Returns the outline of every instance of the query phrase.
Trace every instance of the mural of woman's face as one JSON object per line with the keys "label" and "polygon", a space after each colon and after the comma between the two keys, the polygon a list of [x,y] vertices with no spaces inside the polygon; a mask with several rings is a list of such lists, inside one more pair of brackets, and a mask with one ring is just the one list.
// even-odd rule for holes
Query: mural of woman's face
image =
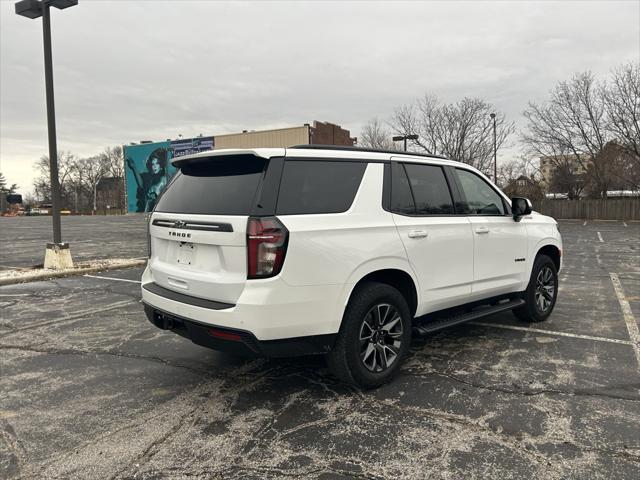
{"label": "mural of woman's face", "polygon": [[151,169],[152,173],[156,174],[160,173],[161,169],[161,167],[158,159],[154,157],[151,161]]}

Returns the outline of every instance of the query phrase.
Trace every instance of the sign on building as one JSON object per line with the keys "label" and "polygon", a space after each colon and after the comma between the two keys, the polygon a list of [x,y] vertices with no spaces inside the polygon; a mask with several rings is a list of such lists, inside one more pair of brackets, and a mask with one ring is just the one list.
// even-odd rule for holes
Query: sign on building
{"label": "sign on building", "polygon": [[124,147],[125,169],[125,179],[127,195],[127,206],[128,212],[148,212],[153,210],[158,197],[177,170],[171,164],[172,158],[214,149],[214,137],[198,137],[196,138],[162,142],[148,143]]}

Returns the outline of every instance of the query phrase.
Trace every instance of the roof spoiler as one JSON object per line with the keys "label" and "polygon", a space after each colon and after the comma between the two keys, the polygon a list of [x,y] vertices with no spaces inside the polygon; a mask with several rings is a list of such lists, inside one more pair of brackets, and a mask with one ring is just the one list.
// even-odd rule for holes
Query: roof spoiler
{"label": "roof spoiler", "polygon": [[267,159],[277,156],[285,156],[285,148],[258,148],[256,149],[231,149],[211,150],[194,154],[182,156],[174,159],[171,162],[174,167],[181,168],[187,164],[200,163],[212,161],[233,156],[245,156],[249,155]]}

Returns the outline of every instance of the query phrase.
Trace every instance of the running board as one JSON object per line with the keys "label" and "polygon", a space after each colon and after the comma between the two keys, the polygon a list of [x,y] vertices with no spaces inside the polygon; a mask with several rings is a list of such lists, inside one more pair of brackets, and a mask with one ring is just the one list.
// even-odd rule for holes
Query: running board
{"label": "running board", "polygon": [[517,299],[503,303],[488,307],[481,308],[468,313],[451,317],[446,317],[431,321],[425,321],[414,326],[414,332],[420,335],[426,335],[453,326],[482,318],[491,315],[510,310],[521,306],[525,304],[524,299]]}

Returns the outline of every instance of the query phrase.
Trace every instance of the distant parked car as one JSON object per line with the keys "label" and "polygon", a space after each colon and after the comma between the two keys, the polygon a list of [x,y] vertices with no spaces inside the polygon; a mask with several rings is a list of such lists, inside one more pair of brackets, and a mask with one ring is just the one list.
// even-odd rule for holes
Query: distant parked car
{"label": "distant parked car", "polygon": [[549,317],[556,301],[563,243],[554,219],[534,212],[527,198],[508,198],[485,175],[468,165],[433,156],[349,148],[303,146],[285,149],[221,150],[181,157],[172,162],[180,170],[159,199],[149,221],[149,261],[142,277],[142,298],[148,318],[157,328],[168,329],[208,348],[266,356],[291,356],[314,353],[324,354],[331,369],[343,381],[371,388],[390,380],[408,354],[413,329],[424,334],[510,309],[522,321],[541,322]]}

